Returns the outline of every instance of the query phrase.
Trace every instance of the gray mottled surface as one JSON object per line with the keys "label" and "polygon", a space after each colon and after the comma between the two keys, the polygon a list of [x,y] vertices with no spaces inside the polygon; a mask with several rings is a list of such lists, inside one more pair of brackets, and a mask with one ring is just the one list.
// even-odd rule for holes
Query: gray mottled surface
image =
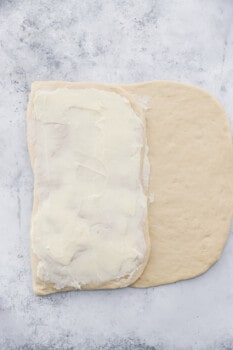
{"label": "gray mottled surface", "polygon": [[221,260],[206,274],[196,279],[167,286],[145,290],[128,289],[109,291],[64,293],[42,298],[32,294],[29,252],[29,225],[32,203],[33,180],[27,151],[25,113],[30,85],[33,80],[51,80],[55,79],[79,81],[134,82],[158,79],[172,79],[195,84],[207,89],[221,101],[233,121],[233,1],[227,0],[69,0],[0,0],[0,119],[0,330],[0,350],[63,349],[146,349],[150,350],[205,349],[233,349],[233,238],[231,234]]}

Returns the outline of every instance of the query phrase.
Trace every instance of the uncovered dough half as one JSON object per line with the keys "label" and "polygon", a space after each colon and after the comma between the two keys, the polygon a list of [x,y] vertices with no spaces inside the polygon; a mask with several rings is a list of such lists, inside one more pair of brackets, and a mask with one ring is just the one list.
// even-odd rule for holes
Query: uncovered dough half
{"label": "uncovered dough half", "polygon": [[31,249],[34,293],[42,295],[64,290],[112,288],[123,287],[133,283],[141,274],[148,260],[149,254],[149,243],[147,219],[147,181],[149,173],[146,143],[145,125],[141,109],[129,94],[119,87],[111,87],[101,84],[86,84],[59,82],[36,82],[32,86],[28,108],[28,140],[31,162],[34,174],[34,199],[31,226]]}
{"label": "uncovered dough half", "polygon": [[150,166],[150,176],[149,191],[155,199],[149,206],[149,228],[151,243],[151,252],[148,264],[141,277],[134,283],[134,287],[144,287],[155,286],[191,278],[203,273],[219,259],[228,236],[233,210],[233,155],[231,131],[229,122],[223,109],[213,97],[202,89],[180,83],[165,81],[152,82],[123,86],[127,91],[141,100],[149,100],[148,108],[145,112],[146,116]]}

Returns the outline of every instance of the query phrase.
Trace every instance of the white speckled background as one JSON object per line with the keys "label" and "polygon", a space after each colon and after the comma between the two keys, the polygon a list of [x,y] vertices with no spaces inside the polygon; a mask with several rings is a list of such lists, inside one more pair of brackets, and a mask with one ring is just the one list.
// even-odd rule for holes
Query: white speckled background
{"label": "white speckled background", "polygon": [[32,203],[33,180],[27,151],[25,114],[30,85],[33,80],[58,80],[116,82],[135,82],[159,79],[171,79],[198,85],[206,89],[219,99],[233,122],[233,1],[228,0],[36,0],[0,0],[0,154],[0,350],[91,349],[148,350],[233,349],[233,238],[232,233],[220,261],[206,274],[193,280],[145,290],[128,289],[109,291],[64,293],[45,297],[35,297],[32,292],[29,252],[29,226]]}

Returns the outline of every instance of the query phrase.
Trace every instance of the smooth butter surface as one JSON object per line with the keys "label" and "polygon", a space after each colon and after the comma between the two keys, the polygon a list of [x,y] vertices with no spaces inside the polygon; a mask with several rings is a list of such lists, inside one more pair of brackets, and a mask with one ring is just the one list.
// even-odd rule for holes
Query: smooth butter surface
{"label": "smooth butter surface", "polygon": [[[59,88],[54,90],[37,90],[34,95],[32,114],[33,125],[31,134],[34,144],[35,158],[33,164],[35,179],[35,196],[38,202],[37,209],[32,217],[31,235],[32,239],[32,251],[38,257],[37,276],[41,281],[51,282],[56,289],[67,287],[81,288],[87,284],[99,284],[124,277],[129,278],[144,261],[147,248],[144,235],[147,213],[147,201],[141,181],[142,158],[144,143],[144,123],[132,108],[128,100],[116,93],[92,88],[88,89],[73,89]],[[143,162],[149,164],[146,154]]]}

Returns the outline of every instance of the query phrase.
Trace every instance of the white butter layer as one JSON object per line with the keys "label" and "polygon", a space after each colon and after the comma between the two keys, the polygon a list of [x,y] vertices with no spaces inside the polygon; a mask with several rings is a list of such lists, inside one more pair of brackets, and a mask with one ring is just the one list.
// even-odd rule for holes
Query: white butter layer
{"label": "white butter layer", "polygon": [[[32,117],[34,125],[35,157],[34,162],[35,194],[38,199],[38,208],[32,218],[32,248],[39,260],[37,275],[41,280],[53,283],[56,289],[60,289],[67,286],[79,288],[87,284],[99,284],[125,277],[129,279],[143,262],[146,252],[145,232],[147,212],[147,200],[141,180],[142,160],[142,151],[144,143],[144,123],[132,108],[128,100],[117,93],[96,89],[73,89],[59,88],[51,91],[39,90],[35,92]],[[148,164],[146,151],[144,161]]]}

